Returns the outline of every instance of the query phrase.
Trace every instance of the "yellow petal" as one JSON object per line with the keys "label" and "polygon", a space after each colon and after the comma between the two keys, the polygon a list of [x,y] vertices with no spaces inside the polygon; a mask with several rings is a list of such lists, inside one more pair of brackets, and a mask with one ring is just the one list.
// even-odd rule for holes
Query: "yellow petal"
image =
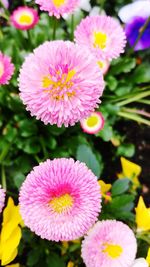
{"label": "yellow petal", "polygon": [[4,209],[3,216],[2,230],[1,235],[2,242],[6,241],[12,233],[14,230],[18,225],[18,224],[22,222],[22,219],[19,210],[19,206],[15,206],[14,203],[13,199],[10,197],[8,200],[8,202],[6,208]]}
{"label": "yellow petal", "polygon": [[16,257],[18,253],[18,250],[16,249],[12,252],[13,253],[9,255],[9,258],[7,255],[6,259],[4,256],[1,260],[1,265],[4,266],[7,264],[8,264],[13,261]]}
{"label": "yellow petal", "polygon": [[149,247],[147,256],[146,260],[150,266],[150,249]]}
{"label": "yellow petal", "polygon": [[12,233],[8,240],[7,241],[3,243],[1,241],[1,259],[2,263],[0,264],[5,265],[11,262],[12,261],[13,261],[17,254],[15,253],[17,253],[17,249],[16,248],[18,247],[21,237],[21,231],[20,227],[17,227]]}
{"label": "yellow petal", "polygon": [[141,167],[138,165],[122,157],[121,158],[121,162],[123,173],[125,178],[132,178],[134,176],[139,176],[139,175],[141,172]]}
{"label": "yellow petal", "polygon": [[17,263],[15,264],[8,265],[5,267],[20,267],[19,263]]}
{"label": "yellow petal", "polygon": [[101,192],[104,194],[108,192],[108,190],[109,192],[112,186],[111,184],[106,184],[103,180],[99,180],[98,182],[101,188]]}
{"label": "yellow petal", "polygon": [[19,206],[15,206],[14,203],[13,199],[10,197],[9,197],[6,208],[4,209],[3,214],[3,224],[5,224],[11,220],[15,218],[16,224],[16,225],[22,221],[22,220],[19,210]]}
{"label": "yellow petal", "polygon": [[139,200],[137,207],[135,208],[136,214],[136,222],[138,231],[146,231],[150,230],[150,208],[147,208],[145,205],[144,201],[142,197],[140,197]]}
{"label": "yellow petal", "polygon": [[74,263],[71,261],[69,261],[67,267],[74,267]]}

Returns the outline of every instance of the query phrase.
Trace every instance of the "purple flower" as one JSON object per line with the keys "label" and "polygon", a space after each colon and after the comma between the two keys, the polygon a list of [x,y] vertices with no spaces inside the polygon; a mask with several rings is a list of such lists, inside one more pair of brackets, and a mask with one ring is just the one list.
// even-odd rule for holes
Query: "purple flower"
{"label": "purple flower", "polygon": [[[134,46],[139,35],[148,18],[150,15],[150,1],[148,0],[145,0],[141,1],[137,1],[128,5],[124,6],[119,12],[119,16],[121,20],[125,23],[126,23],[125,28],[126,35],[130,46]],[[135,47],[135,51],[139,50],[143,50],[149,48],[150,46],[150,22],[149,22],[140,39]]]}

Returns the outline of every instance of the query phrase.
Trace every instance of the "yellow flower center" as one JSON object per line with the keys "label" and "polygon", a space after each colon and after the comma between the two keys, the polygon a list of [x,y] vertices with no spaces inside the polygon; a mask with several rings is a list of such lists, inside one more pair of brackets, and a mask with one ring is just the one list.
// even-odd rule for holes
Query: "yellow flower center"
{"label": "yellow flower center", "polygon": [[101,70],[102,68],[103,70],[104,64],[104,62],[100,61],[97,62]]}
{"label": "yellow flower center", "polygon": [[4,73],[4,67],[1,61],[0,64],[0,79]]}
{"label": "yellow flower center", "polygon": [[121,255],[123,251],[122,247],[120,245],[106,244],[108,243],[104,244],[105,249],[104,247],[103,252],[108,254],[108,256],[114,259],[115,259],[121,256]]}
{"label": "yellow flower center", "polygon": [[52,0],[52,1],[56,8],[57,7],[58,8],[62,6],[63,4],[64,6],[65,0]]}
{"label": "yellow flower center", "polygon": [[88,118],[87,121],[87,126],[89,127],[93,127],[97,125],[98,121],[98,117],[96,116],[92,116]]}
{"label": "yellow flower center", "polygon": [[68,194],[66,194],[62,195],[63,196],[53,198],[49,203],[52,209],[57,213],[61,213],[66,211],[73,206],[73,200],[72,196]]}
{"label": "yellow flower center", "polygon": [[18,17],[18,22],[23,25],[28,25],[32,24],[33,20],[33,16],[31,14],[23,12],[25,13],[21,14],[19,18]]}
{"label": "yellow flower center", "polygon": [[103,50],[104,49],[106,48],[107,39],[107,35],[105,33],[99,32],[94,32],[94,47],[96,48],[97,47]]}
{"label": "yellow flower center", "polygon": [[49,92],[53,99],[59,100],[63,100],[65,96],[65,95],[70,98],[70,97],[75,96],[75,91],[73,90],[72,89],[73,84],[72,79],[76,73],[76,72],[74,69],[67,72],[69,73],[65,73],[60,76],[60,71],[57,71],[55,79],[55,81],[51,75],[45,76],[42,81],[43,88],[45,89],[44,92]]}

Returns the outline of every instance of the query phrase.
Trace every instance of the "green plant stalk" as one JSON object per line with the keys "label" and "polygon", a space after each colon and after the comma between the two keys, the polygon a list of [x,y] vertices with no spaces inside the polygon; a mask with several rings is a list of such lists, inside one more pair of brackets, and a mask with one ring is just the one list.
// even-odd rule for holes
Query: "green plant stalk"
{"label": "green plant stalk", "polygon": [[132,108],[123,108],[122,110],[126,112],[137,114],[142,115],[146,117],[150,118],[150,113],[146,112],[145,110],[141,110]]}
{"label": "green plant stalk", "polygon": [[146,97],[150,95],[150,91],[145,91],[147,92],[138,93],[140,94],[136,95],[135,96],[128,99],[120,102],[116,104],[119,108],[120,107],[128,104],[136,101]]}
{"label": "green plant stalk", "polygon": [[8,153],[9,149],[11,145],[11,143],[8,143],[4,148],[1,153],[0,156],[0,162],[1,164],[3,160],[4,160]]}
{"label": "green plant stalk", "polygon": [[32,39],[30,32],[30,30],[26,30],[29,43],[30,43],[30,47],[33,48]]}
{"label": "green plant stalk", "polygon": [[53,27],[52,40],[55,40],[56,38],[57,22],[57,20],[54,16],[53,18]]}
{"label": "green plant stalk", "polygon": [[120,100],[125,100],[123,99],[129,98],[133,96],[135,96],[140,93],[142,92],[140,91],[145,91],[145,89],[147,93],[147,89],[150,89],[150,87],[148,86],[146,87],[145,87],[138,89],[135,91],[131,93],[126,94],[118,97],[116,96],[104,96],[104,97],[109,99],[109,102],[116,102]]}
{"label": "green plant stalk", "polygon": [[100,0],[100,5],[101,9],[100,12],[101,14],[104,8],[105,2],[105,1],[106,0]]}
{"label": "green plant stalk", "polygon": [[148,17],[148,18],[143,26],[139,32],[139,34],[132,48],[131,49],[128,54],[129,55],[133,52],[137,44],[141,38],[148,25],[150,21],[150,17]]}
{"label": "green plant stalk", "polygon": [[133,120],[139,123],[142,123],[146,125],[150,126],[150,121],[146,119],[145,119],[140,116],[136,114],[129,113],[121,111],[119,111],[118,114],[119,116],[129,119]]}
{"label": "green plant stalk", "polygon": [[150,105],[150,100],[146,99],[142,99],[137,101],[138,103],[142,103],[145,104]]}
{"label": "green plant stalk", "polygon": [[45,145],[44,140],[42,136],[40,136],[40,142],[43,152],[45,160],[48,156],[48,153],[46,148]]}
{"label": "green plant stalk", "polygon": [[6,177],[5,173],[5,169],[3,165],[2,165],[1,169],[2,181],[2,185],[3,189],[7,190]]}
{"label": "green plant stalk", "polygon": [[71,39],[73,42],[74,32],[74,14],[72,14],[71,19]]}

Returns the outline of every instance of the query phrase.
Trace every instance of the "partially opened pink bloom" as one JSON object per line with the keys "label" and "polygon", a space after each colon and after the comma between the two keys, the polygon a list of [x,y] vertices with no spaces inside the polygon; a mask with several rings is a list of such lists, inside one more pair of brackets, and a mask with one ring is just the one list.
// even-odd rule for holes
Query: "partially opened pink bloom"
{"label": "partially opened pink bloom", "polygon": [[101,113],[99,112],[93,112],[89,117],[80,121],[81,126],[84,132],[85,132],[89,134],[95,134],[99,132],[104,126],[104,119]]}
{"label": "partially opened pink bloom", "polygon": [[66,127],[69,125],[73,125],[82,119],[87,117],[91,114],[101,101],[99,99],[103,92],[104,86],[103,78],[98,66],[95,61],[95,59],[88,50],[68,41],[69,42],[61,41],[54,41],[52,42],[47,42],[35,49],[33,53],[28,56],[25,61],[20,72],[19,82],[20,96],[27,108],[31,113],[32,116],[36,116],[37,119],[41,119],[46,124],[57,124],[59,128],[63,123]]}
{"label": "partially opened pink bloom", "polygon": [[120,54],[124,52],[124,48],[126,43],[126,39],[125,34],[121,26],[118,21],[111,17],[103,15],[99,15],[95,16],[89,16],[82,20],[80,24],[78,25],[76,30],[75,33],[75,39],[78,44],[89,48],[91,52],[95,55],[98,61],[102,59],[111,60],[120,56]]}
{"label": "partially opened pink bloom", "polygon": [[32,172],[27,177],[21,188],[20,195],[20,210],[25,224],[35,233],[43,238],[56,241],[71,240],[77,239],[85,234],[96,221],[101,208],[101,201],[100,188],[95,175],[88,169],[84,163],[76,162],[72,159],[66,159],[62,158],[62,159],[47,160],[47,161],[34,168]]}
{"label": "partially opened pink bloom", "polygon": [[48,0],[50,1],[44,0],[35,0],[36,3],[40,5],[40,9],[44,11],[48,11],[50,16],[56,16],[58,19],[61,16],[72,13],[75,9],[77,6],[78,8],[79,2],[81,0]]}
{"label": "partially opened pink bloom", "polygon": [[28,30],[32,28],[38,23],[39,19],[38,13],[37,10],[34,9],[30,7],[26,6],[21,6],[23,7],[18,7],[13,13],[11,16],[11,22],[14,27],[21,30]]}
{"label": "partially opened pink bloom", "polygon": [[136,239],[132,230],[125,224],[119,221],[111,220],[107,220],[105,221],[97,222],[93,228],[89,232],[82,244],[82,256],[85,263],[87,267],[131,267],[134,261],[137,249]]}
{"label": "partially opened pink bloom", "polygon": [[14,72],[14,66],[11,62],[11,58],[3,54],[2,53],[0,50],[0,85],[8,84]]}
{"label": "partially opened pink bloom", "polygon": [[4,205],[5,199],[5,190],[3,189],[2,188],[0,184],[0,213],[1,213]]}
{"label": "partially opened pink bloom", "polygon": [[[8,0],[1,0],[1,1],[3,5],[6,9],[9,7],[9,3]],[[4,9],[2,8],[0,8],[0,15],[4,13]]]}

